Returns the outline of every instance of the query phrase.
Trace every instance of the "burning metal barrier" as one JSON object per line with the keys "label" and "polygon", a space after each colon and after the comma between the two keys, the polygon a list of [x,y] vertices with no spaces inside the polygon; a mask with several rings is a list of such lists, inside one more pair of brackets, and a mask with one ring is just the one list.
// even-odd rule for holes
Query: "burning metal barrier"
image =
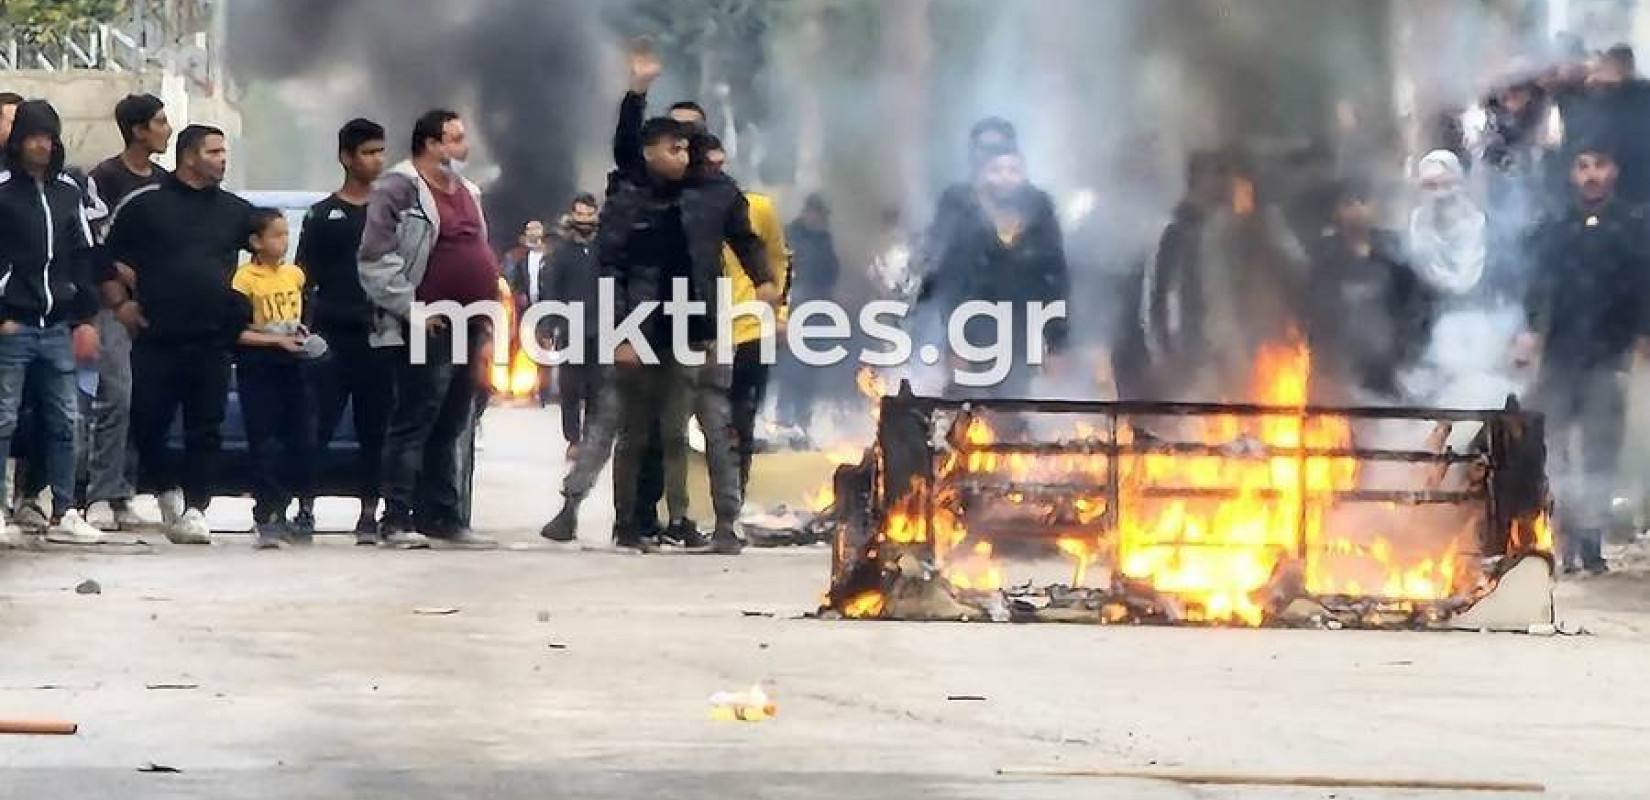
{"label": "burning metal barrier", "polygon": [[833,570],[824,612],[854,618],[933,620],[1318,626],[1322,627],[1523,629],[1552,623],[1552,551],[1542,418],[1510,403],[1503,411],[1454,411],[1414,408],[1326,408],[1306,405],[1311,355],[1302,345],[1263,349],[1254,375],[1262,403],[1253,405],[1075,401],[951,401],[913,396],[908,385],[880,401],[877,439],[860,464],[838,468],[832,492]]}

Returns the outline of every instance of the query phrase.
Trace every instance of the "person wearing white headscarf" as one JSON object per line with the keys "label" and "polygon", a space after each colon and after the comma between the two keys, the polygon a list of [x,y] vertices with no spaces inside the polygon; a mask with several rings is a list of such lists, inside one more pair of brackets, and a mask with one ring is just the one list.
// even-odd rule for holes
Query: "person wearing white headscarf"
{"label": "person wearing white headscarf", "polygon": [[1416,171],[1421,198],[1419,206],[1411,213],[1409,234],[1414,266],[1424,279],[1445,294],[1459,296],[1472,292],[1478,285],[1484,273],[1486,257],[1486,216],[1467,193],[1464,183],[1465,173],[1458,157],[1450,151],[1436,150],[1422,158]]}

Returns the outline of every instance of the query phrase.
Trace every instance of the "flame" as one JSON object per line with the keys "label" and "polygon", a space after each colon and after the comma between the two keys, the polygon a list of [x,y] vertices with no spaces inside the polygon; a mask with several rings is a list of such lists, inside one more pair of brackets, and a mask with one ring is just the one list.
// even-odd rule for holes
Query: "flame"
{"label": "flame", "polygon": [[519,346],[514,297],[507,282],[501,279],[499,283],[501,304],[505,311],[506,328],[510,337],[502,343],[495,338],[494,347],[504,346],[510,348],[511,355],[506,364],[492,363],[489,367],[489,384],[495,394],[509,399],[522,399],[532,397],[539,387],[540,369],[523,347]]}
{"label": "flame", "polygon": [[[1079,424],[1072,449],[1051,453],[1000,446],[1000,435],[979,415],[965,415],[950,438],[955,446],[937,461],[932,489],[920,478],[891,503],[881,531],[881,541],[932,553],[934,567],[958,590],[997,589],[1006,584],[992,544],[969,531],[959,484],[978,478],[1011,485],[993,497],[996,504],[1025,510],[1053,531],[1059,551],[1073,563],[1072,586],[1082,586],[1095,565],[1103,561],[1118,574],[1178,600],[1190,621],[1260,626],[1265,620],[1270,587],[1282,572],[1298,573],[1306,594],[1369,596],[1399,604],[1453,597],[1473,562],[1454,538],[1419,548],[1393,536],[1406,530],[1378,528],[1403,518],[1366,504],[1369,514],[1336,515],[1336,493],[1360,489],[1360,463],[1348,455],[1305,455],[1297,450],[1341,451],[1353,449],[1352,425],[1345,417],[1306,413],[1312,374],[1311,352],[1302,341],[1261,348],[1252,375],[1260,403],[1277,410],[1261,416],[1187,416],[1174,439],[1199,441],[1222,450],[1208,456],[1149,451],[1108,459],[1110,444],[1134,444],[1136,432],[1126,427],[1103,430]],[[1050,494],[1020,485],[1063,484],[1103,487],[1111,483],[1110,469],[1117,469],[1115,506],[1102,490]],[[880,616],[885,598],[870,592],[848,601],[847,616]],[[1533,522],[1526,546],[1551,550],[1551,530],[1544,516]],[[873,373],[861,370],[861,389],[876,385]]]}
{"label": "flame", "polygon": [[872,403],[873,408],[878,408],[882,399],[888,394],[886,382],[872,367],[863,366],[856,372],[856,384],[859,392]]}
{"label": "flame", "polygon": [[882,592],[874,590],[863,593],[852,598],[843,604],[842,612],[845,617],[853,619],[868,619],[880,617],[884,610],[886,599]]}
{"label": "flame", "polygon": [[816,514],[825,512],[835,503],[834,488],[828,481],[813,492],[809,493],[805,499],[806,506]]}

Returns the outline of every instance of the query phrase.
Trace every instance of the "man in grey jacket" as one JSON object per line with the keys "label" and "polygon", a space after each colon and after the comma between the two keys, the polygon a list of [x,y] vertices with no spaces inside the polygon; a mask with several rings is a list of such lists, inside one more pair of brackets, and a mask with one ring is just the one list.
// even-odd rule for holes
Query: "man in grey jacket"
{"label": "man in grey jacket", "polygon": [[[392,168],[374,184],[359,255],[361,281],[375,312],[370,341],[375,348],[405,348],[394,355],[394,394],[384,444],[382,542],[390,548],[415,549],[436,545],[470,549],[497,547],[469,530],[461,510],[458,446],[475,422],[474,412],[482,389],[469,362],[476,353],[460,352],[459,347],[489,338],[493,332],[480,323],[463,332],[453,330],[451,321],[436,316],[420,327],[413,324],[415,305],[443,302],[464,305],[499,301],[500,268],[488,242],[478,187],[459,176],[458,167],[469,154],[464,123],[453,111],[433,110],[418,118],[412,137],[412,159]],[[425,358],[414,364],[410,344],[418,337],[425,337]]]}

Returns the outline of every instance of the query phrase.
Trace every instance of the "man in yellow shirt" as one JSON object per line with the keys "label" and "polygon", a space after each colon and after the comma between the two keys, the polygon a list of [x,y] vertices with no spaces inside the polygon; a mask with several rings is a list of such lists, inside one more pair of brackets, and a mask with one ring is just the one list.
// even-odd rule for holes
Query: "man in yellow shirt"
{"label": "man in yellow shirt", "polygon": [[[762,321],[753,315],[735,315],[731,322],[735,356],[730,397],[737,452],[739,456],[741,494],[748,484],[754,452],[754,430],[755,420],[765,399],[771,365],[761,361]],[[778,326],[770,334],[778,336],[788,316],[788,301],[791,261],[783,224],[771,198],[755,192],[746,192],[751,226],[764,243],[770,270],[784,298],[775,315]],[[733,307],[759,302],[753,285],[730,248],[723,247],[723,273],[730,282]],[[712,135],[706,153],[706,166],[718,172],[725,166],[726,154],[719,141]]]}

